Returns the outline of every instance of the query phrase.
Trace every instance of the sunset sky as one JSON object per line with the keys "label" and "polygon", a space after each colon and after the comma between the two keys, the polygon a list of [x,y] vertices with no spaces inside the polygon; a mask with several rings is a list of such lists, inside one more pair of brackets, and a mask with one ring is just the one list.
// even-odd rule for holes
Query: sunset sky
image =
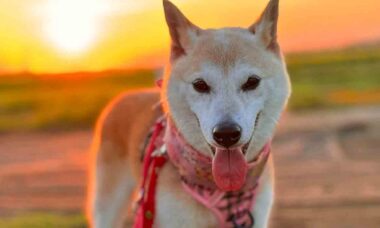
{"label": "sunset sky", "polygon": [[[114,69],[157,67],[161,66],[166,62],[168,54],[169,38],[164,20],[161,0],[14,0],[0,0],[0,73],[13,73],[23,71],[27,71],[35,73],[51,73],[81,71],[96,71]],[[343,1],[321,0],[281,0],[279,32],[279,37],[282,47],[286,52],[338,48],[357,43],[380,40],[380,0],[347,0]],[[194,23],[203,28],[229,26],[248,26],[253,23],[263,9],[268,0],[172,0]]]}

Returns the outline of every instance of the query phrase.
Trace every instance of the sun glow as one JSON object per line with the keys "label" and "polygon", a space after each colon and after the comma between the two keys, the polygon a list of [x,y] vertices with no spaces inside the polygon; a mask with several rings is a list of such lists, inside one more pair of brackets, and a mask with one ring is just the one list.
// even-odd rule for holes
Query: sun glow
{"label": "sun glow", "polygon": [[[0,73],[29,71],[35,73],[56,73],[78,71],[100,71],[109,69],[150,67],[154,68],[164,65],[167,59],[170,40],[162,9],[162,0],[0,0]],[[323,0],[291,0],[282,2],[279,25],[279,37],[282,49],[286,52],[293,51],[316,50],[349,46],[357,43],[376,42],[380,39],[380,19],[378,11],[380,4],[380,0],[366,0],[362,1],[352,0],[339,1]],[[227,26],[247,26],[254,21],[269,0],[256,1],[252,0],[210,0],[206,1],[192,0],[172,0],[192,22],[203,28],[217,28]]]}
{"label": "sun glow", "polygon": [[47,38],[55,47],[64,52],[70,54],[76,54],[81,53],[89,49],[98,40],[101,26],[101,20],[105,11],[107,10],[104,0],[48,0],[46,7],[46,17],[44,27],[44,31]]}

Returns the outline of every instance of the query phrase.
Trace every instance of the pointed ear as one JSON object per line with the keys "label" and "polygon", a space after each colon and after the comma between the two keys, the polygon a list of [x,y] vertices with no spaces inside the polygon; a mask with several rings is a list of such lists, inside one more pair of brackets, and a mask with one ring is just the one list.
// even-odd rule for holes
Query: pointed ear
{"label": "pointed ear", "polygon": [[171,44],[171,62],[178,58],[186,54],[187,50],[191,48],[201,31],[201,29],[190,22],[181,12],[174,4],[167,0],[163,0],[163,3],[166,21],[169,28],[172,43]]}
{"label": "pointed ear", "polygon": [[278,51],[279,47],[277,41],[277,29],[279,10],[279,0],[270,0],[266,8],[262,14],[259,18],[253,25],[249,27],[249,31],[258,36],[262,41],[267,48],[274,51]]}

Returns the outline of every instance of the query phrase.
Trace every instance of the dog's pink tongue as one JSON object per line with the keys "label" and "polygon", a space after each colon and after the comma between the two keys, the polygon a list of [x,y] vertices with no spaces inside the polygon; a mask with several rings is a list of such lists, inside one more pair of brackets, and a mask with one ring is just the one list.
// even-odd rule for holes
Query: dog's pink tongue
{"label": "dog's pink tongue", "polygon": [[214,179],[216,184],[221,190],[228,191],[233,191],[238,190],[244,185],[248,168],[248,165],[241,149],[234,149],[230,150],[222,149],[216,149],[216,154],[212,162],[212,171]]}

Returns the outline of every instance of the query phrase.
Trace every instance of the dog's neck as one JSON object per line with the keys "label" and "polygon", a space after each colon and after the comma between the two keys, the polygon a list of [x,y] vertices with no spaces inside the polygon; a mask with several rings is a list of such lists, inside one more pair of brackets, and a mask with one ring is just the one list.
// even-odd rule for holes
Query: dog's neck
{"label": "dog's neck", "polygon": [[[249,171],[245,183],[242,188],[236,191],[224,191],[218,188],[214,181],[212,173],[212,158],[207,156],[196,150],[190,145],[186,141],[169,118],[159,118],[151,135],[144,159],[142,188],[141,189],[142,194],[139,201],[141,204],[137,216],[136,222],[134,227],[143,227],[145,223],[151,226],[153,224],[152,220],[145,217],[145,212],[150,212],[154,214],[156,183],[160,168],[169,160],[178,170],[181,177],[184,190],[196,200],[211,211],[216,216],[219,228],[242,227],[252,227],[255,220],[253,216],[252,209],[255,203],[259,182],[259,178],[263,171],[269,156],[270,150],[270,142],[265,146],[254,161],[248,165]],[[166,129],[164,133],[162,129]]]}
{"label": "dog's neck", "polygon": [[[186,184],[194,186],[201,186],[212,191],[219,190],[213,179],[212,170],[212,158],[203,154],[195,149],[189,144],[186,141],[170,118],[168,118],[164,139],[167,148],[167,152],[171,162],[177,168],[182,179]],[[241,190],[246,190],[254,188],[257,185],[259,178],[263,172],[269,156],[271,143],[269,142],[264,147],[255,159],[248,164],[249,170],[245,183]]]}

